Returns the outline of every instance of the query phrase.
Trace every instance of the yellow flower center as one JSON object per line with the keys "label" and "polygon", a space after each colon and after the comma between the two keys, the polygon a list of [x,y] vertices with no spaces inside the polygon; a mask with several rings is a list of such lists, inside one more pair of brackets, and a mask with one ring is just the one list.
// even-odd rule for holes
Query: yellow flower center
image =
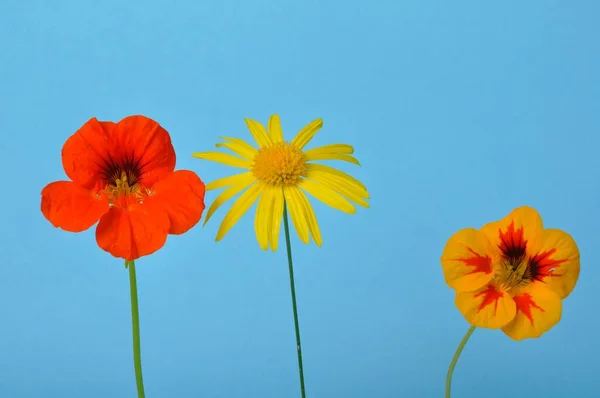
{"label": "yellow flower center", "polygon": [[306,160],[302,151],[291,145],[285,142],[280,142],[267,147],[260,148],[253,161],[252,171],[256,178],[272,186],[288,186],[298,184],[301,176],[304,171]]}
{"label": "yellow flower center", "polygon": [[532,274],[531,269],[526,258],[522,258],[517,261],[508,261],[504,262],[497,272],[495,276],[498,279],[505,289],[509,290],[516,287],[526,285],[532,280]]}

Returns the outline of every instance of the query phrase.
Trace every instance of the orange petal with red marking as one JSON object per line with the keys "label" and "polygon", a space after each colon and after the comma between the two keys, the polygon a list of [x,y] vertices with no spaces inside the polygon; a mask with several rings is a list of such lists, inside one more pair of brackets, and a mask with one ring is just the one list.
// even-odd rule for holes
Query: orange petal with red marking
{"label": "orange petal with red marking", "polygon": [[65,172],[72,181],[82,186],[90,189],[98,182],[102,180],[103,167],[109,159],[113,143],[111,138],[115,124],[111,122],[100,122],[96,118],[92,118],[71,136],[67,140],[64,145],[62,151],[62,161]]}
{"label": "orange petal with red marking", "polygon": [[116,257],[128,260],[134,260],[140,257],[154,253],[165,244],[170,226],[169,218],[164,210],[159,205],[150,202],[142,204],[131,204],[128,209],[113,207],[101,219],[96,230],[96,239],[99,247]]}
{"label": "orange petal with red marking", "polygon": [[113,157],[118,159],[127,158],[135,160],[139,167],[142,174],[141,184],[149,188],[155,183],[161,179],[166,177],[174,170],[176,162],[176,155],[168,132],[155,121],[144,116],[136,116],[128,116],[117,123],[113,132],[115,145],[113,151]]}
{"label": "orange petal with red marking", "polygon": [[543,233],[542,238],[535,244],[531,248],[533,254],[530,261],[536,280],[543,282],[548,288],[556,293],[562,300],[570,294],[577,282],[580,272],[580,256],[578,248],[573,238],[567,233],[563,231],[554,229],[546,229]]}
{"label": "orange petal with red marking", "polygon": [[527,244],[531,245],[535,240],[539,239],[543,231],[543,224],[542,219],[536,210],[530,207],[524,206],[514,210],[507,216],[501,220],[484,225],[481,230],[488,238],[491,243],[502,250],[509,248],[522,248],[524,253]]}
{"label": "orange petal with red marking", "polygon": [[450,238],[444,249],[441,261],[445,279],[447,284],[452,288],[460,292],[474,291],[487,284],[491,279],[493,275],[493,267],[494,259],[496,255],[494,249],[483,233],[471,228],[459,231]]}
{"label": "orange petal with red marking", "polygon": [[520,293],[514,297],[517,309],[517,313],[513,321],[502,328],[505,334],[517,341],[528,338],[537,338],[549,330],[558,323],[561,317],[562,309],[562,303],[560,297],[542,284],[543,283],[533,283],[522,289]]}
{"label": "orange petal with red marking", "polygon": [[63,181],[58,181],[49,184],[42,190],[41,209],[43,214],[54,226],[70,232],[80,232],[86,230],[95,224],[109,209],[109,204],[106,198],[97,198],[92,191],[81,187],[73,182]]}
{"label": "orange petal with red marking", "polygon": [[502,327],[512,321],[516,314],[516,304],[508,292],[491,283],[474,292],[469,292],[457,293],[455,300],[455,304],[465,318],[471,325],[484,328],[497,329]]}
{"label": "orange petal with red marking", "polygon": [[174,172],[166,178],[156,183],[153,188],[153,193],[148,199],[161,205],[166,212],[170,220],[170,234],[182,234],[186,232],[198,223],[205,208],[204,198],[205,196],[205,185],[201,180],[194,172],[186,170],[180,170]]}

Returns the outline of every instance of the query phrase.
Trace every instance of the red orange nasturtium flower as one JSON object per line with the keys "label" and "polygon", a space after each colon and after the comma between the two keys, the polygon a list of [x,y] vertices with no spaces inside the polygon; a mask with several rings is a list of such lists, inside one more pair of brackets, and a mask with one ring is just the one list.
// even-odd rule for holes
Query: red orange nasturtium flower
{"label": "red orange nasturtium flower", "polygon": [[508,336],[515,340],[539,337],[560,321],[562,309],[562,300],[568,296],[576,284],[580,271],[580,257],[578,248],[572,237],[564,231],[544,228],[540,215],[531,207],[520,207],[501,220],[487,224],[479,230],[471,228],[461,230],[452,236],[445,247],[441,261],[446,283],[456,291],[455,304],[469,323],[474,326],[493,329],[501,328]]}
{"label": "red orange nasturtium flower", "polygon": [[62,151],[62,162],[65,173],[71,181],[58,181],[50,183],[42,190],[41,209],[43,214],[54,226],[70,232],[80,232],[86,230],[99,221],[96,231],[96,239],[99,247],[115,256],[130,261],[157,251],[165,244],[168,234],[183,234],[199,222],[204,208],[205,185],[194,172],[186,170],[175,171],[176,156],[168,132],[153,120],[143,116],[128,116],[117,123],[100,121],[93,117],[65,142]]}

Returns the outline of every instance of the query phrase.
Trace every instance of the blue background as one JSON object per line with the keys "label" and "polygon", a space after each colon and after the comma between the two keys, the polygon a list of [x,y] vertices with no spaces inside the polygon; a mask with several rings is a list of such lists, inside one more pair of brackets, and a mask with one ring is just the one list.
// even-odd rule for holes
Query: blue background
{"label": "blue background", "polygon": [[[341,142],[353,145],[362,167],[340,165],[369,186],[372,207],[349,216],[314,202],[324,237],[323,247],[303,246],[295,235],[293,245],[308,398],[442,397],[447,366],[468,325],[453,305],[453,292],[445,285],[439,261],[444,242],[457,230],[502,218],[514,207],[530,205],[539,209],[547,226],[569,231],[579,243],[582,265],[579,284],[564,304],[563,321],[541,338],[516,343],[499,331],[476,330],[454,373],[455,397],[600,397],[599,221],[600,165],[600,49],[597,1],[401,1],[90,1],[0,1],[0,166],[2,173],[0,251],[0,397],[135,397],[128,276],[122,262],[97,248],[93,229],[77,235],[55,229],[40,215],[40,190],[49,182],[65,178],[59,157],[63,141],[91,117],[116,121],[130,114],[150,115],[170,131],[178,157],[178,168],[193,169],[207,182],[234,172],[231,168],[191,158],[191,152],[211,150],[221,134],[251,140],[242,118],[247,117],[266,122],[271,113],[279,113],[288,139],[311,120],[322,116],[325,126],[310,146]],[[159,253],[137,261],[145,386],[148,397],[270,398],[299,397],[295,342],[285,252],[262,252],[255,241],[252,214],[245,217],[218,245],[213,242],[224,208],[207,225],[170,239]]]}

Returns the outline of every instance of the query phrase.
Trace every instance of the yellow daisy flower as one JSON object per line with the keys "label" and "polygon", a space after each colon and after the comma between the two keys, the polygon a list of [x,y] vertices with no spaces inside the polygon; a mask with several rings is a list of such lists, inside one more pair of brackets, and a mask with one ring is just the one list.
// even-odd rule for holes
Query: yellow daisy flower
{"label": "yellow daisy flower", "polygon": [[206,186],[207,190],[226,188],[212,203],[207,213],[205,224],[219,207],[239,193],[244,191],[234,203],[220,225],[216,238],[219,242],[253,204],[258,201],[255,218],[255,233],[260,246],[264,251],[270,247],[273,251],[277,250],[280,227],[285,203],[289,211],[297,234],[304,243],[309,244],[310,236],[319,247],[322,243],[320,229],[312,206],[306,197],[305,192],[334,208],[347,213],[355,213],[354,204],[368,208],[369,195],[365,186],[350,175],[329,166],[311,162],[322,160],[341,160],[359,165],[358,161],[352,156],[353,150],[352,146],[343,144],[333,144],[307,150],[303,150],[322,126],[322,119],[316,119],[304,127],[290,143],[284,140],[279,115],[272,115],[269,120],[268,130],[259,122],[253,120],[245,119],[247,126],[258,145],[258,149],[241,139],[235,138],[221,137],[224,142],[216,144],[217,148],[227,148],[236,155],[219,152],[197,152],[191,156],[247,170],[248,171],[214,181]]}

